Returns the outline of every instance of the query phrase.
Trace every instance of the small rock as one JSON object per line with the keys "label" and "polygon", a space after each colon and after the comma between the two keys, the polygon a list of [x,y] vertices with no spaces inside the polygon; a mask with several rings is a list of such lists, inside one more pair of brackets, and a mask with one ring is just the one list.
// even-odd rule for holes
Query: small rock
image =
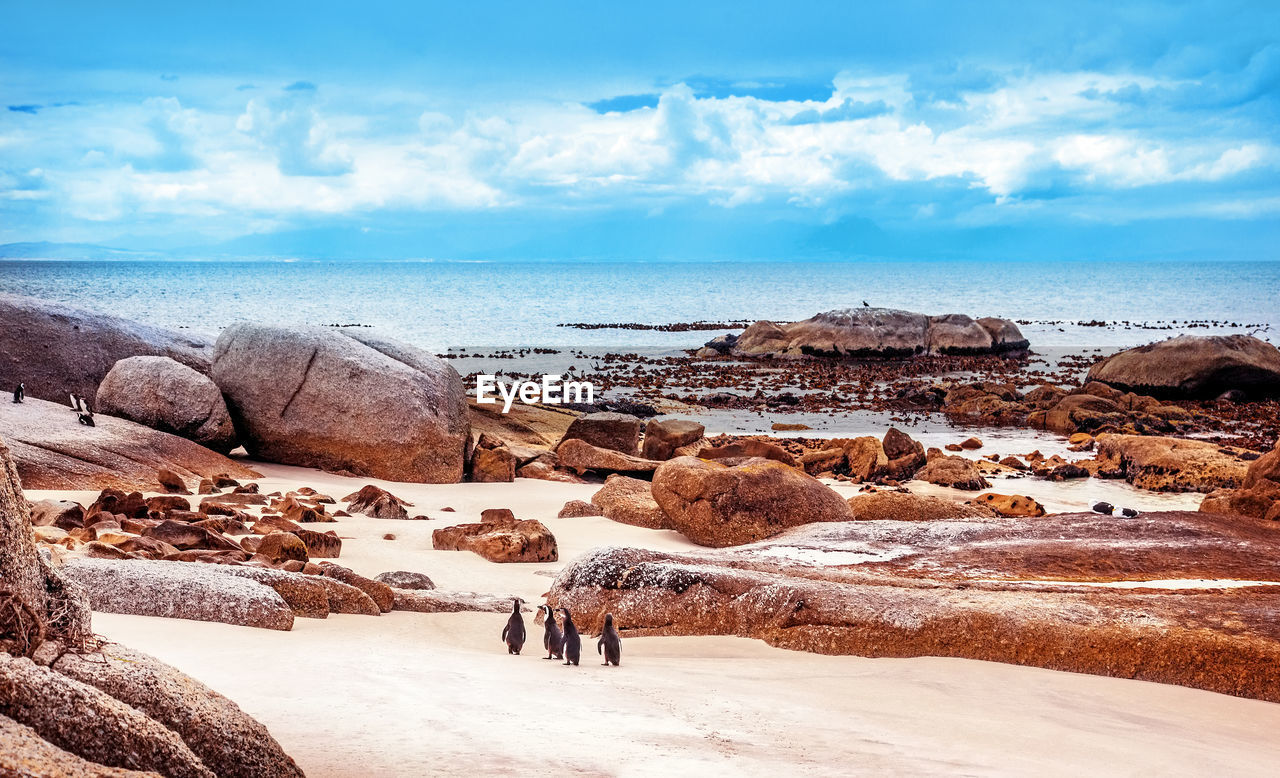
{"label": "small rock", "polygon": [[385,584],[394,588],[420,591],[436,589],[435,583],[424,573],[410,571],[391,571],[378,574],[374,580]]}
{"label": "small rock", "polygon": [[959,443],[960,449],[971,450],[975,450],[983,447],[983,442],[979,439],[975,437],[971,437]]}
{"label": "small rock", "polygon": [[157,480],[165,491],[176,494],[191,494],[183,478],[177,473],[169,469],[162,468],[157,471]]}
{"label": "small rock", "polygon": [[571,518],[593,516],[598,516],[602,515],[602,510],[589,502],[581,500],[572,500],[565,503],[557,515],[558,518]]}

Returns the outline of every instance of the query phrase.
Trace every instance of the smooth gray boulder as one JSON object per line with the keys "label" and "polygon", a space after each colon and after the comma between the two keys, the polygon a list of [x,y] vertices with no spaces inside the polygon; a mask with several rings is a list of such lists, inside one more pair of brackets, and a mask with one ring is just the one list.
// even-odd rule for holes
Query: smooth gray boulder
{"label": "smooth gray boulder", "polygon": [[118,416],[154,429],[180,436],[221,453],[228,453],[238,445],[236,434],[228,409],[219,389],[209,377],[169,357],[139,356],[118,361],[107,374],[99,386],[96,398],[97,413]]}
{"label": "smooth gray boulder", "polygon": [[208,373],[212,349],[211,342],[200,336],[170,330],[42,299],[12,294],[0,295],[0,379],[0,389],[10,391],[20,382],[25,383],[27,396],[62,402],[72,393],[93,399],[101,382],[118,360],[141,355],[167,356],[202,373]]}
{"label": "smooth gray boulder", "polygon": [[466,402],[461,376],[443,360],[414,347],[363,333],[355,335],[317,327],[288,328],[242,323],[225,329],[215,345],[212,378],[224,394],[242,442],[252,456],[270,461],[406,482],[451,483],[462,480],[469,426]]}

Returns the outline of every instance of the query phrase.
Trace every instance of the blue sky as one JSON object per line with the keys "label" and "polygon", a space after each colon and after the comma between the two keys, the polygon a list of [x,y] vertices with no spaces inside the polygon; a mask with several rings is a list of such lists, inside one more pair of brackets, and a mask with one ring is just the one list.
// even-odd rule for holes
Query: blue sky
{"label": "blue sky", "polygon": [[1275,259],[1280,231],[1280,3],[918,3],[550,3],[25,3],[5,1],[0,47],[0,242],[78,242],[187,255],[492,258],[797,258],[898,257]]}

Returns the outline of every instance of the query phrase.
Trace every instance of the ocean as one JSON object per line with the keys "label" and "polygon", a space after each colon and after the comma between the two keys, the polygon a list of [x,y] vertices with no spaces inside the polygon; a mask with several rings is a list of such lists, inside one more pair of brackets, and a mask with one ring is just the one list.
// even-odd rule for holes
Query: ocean
{"label": "ocean", "polygon": [[584,330],[556,326],[570,322],[658,324],[704,320],[800,320],[823,310],[867,304],[936,314],[957,313],[1032,321],[1022,327],[1034,346],[1125,346],[1160,339],[1172,332],[1123,326],[1082,328],[1072,322],[1179,322],[1217,320],[1230,326],[1193,330],[1201,332],[1255,331],[1275,343],[1280,336],[1280,262],[1087,261],[607,262],[505,262],[268,260],[172,261],[4,260],[0,262],[0,291],[46,298],[168,327],[185,328],[212,336],[235,321],[325,325],[366,325],[437,353],[452,348],[550,347],[672,349],[697,346],[719,333],[614,329]]}

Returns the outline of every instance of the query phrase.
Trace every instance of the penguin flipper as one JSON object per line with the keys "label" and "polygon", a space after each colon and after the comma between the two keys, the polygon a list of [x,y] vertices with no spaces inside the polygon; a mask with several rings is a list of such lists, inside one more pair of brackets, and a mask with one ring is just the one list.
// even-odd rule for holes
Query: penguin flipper
{"label": "penguin flipper", "polygon": [[501,640],[506,641],[509,633],[510,627],[508,624],[502,631],[501,636]]}

